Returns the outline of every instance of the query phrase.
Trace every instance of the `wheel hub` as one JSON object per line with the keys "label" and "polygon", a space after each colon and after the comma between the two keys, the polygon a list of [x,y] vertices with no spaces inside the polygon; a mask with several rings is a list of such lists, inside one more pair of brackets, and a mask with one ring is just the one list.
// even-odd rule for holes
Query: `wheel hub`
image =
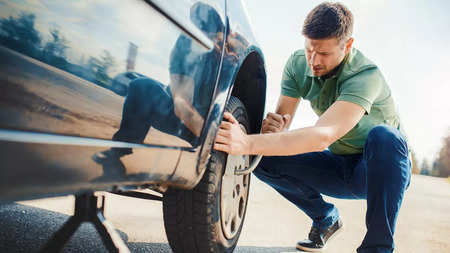
{"label": "wheel hub", "polygon": [[[235,175],[235,170],[244,168],[249,166],[249,155],[228,155],[226,165],[225,172],[222,179],[221,198],[221,216],[222,228],[225,236],[229,239],[233,238],[236,235],[243,220],[247,202],[249,183],[249,179],[250,175]],[[241,128],[245,131],[245,127],[241,124]]]}

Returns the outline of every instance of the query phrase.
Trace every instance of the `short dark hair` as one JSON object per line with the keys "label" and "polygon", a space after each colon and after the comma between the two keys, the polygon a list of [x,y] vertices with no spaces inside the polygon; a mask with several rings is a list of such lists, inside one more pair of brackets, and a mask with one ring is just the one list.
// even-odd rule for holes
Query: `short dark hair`
{"label": "short dark hair", "polygon": [[347,7],[340,3],[324,2],[315,7],[308,15],[304,22],[302,32],[303,35],[311,39],[323,39],[336,38],[341,41],[350,37],[353,31],[353,16],[351,12]]}

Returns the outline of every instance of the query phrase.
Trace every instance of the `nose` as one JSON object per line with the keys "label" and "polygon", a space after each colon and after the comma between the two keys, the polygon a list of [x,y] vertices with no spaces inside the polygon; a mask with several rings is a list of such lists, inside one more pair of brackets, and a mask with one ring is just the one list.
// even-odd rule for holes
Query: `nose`
{"label": "nose", "polygon": [[312,52],[311,55],[311,57],[310,62],[311,66],[316,66],[317,64],[317,59],[316,55],[317,56],[316,52]]}

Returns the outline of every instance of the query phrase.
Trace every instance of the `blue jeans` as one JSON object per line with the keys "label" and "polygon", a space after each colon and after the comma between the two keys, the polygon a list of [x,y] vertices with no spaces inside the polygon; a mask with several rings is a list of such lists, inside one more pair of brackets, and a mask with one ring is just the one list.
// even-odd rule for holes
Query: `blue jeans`
{"label": "blue jeans", "polygon": [[[165,86],[161,83],[151,78],[138,78],[131,82],[128,89],[128,94],[125,100],[123,108],[122,117],[119,130],[113,135],[113,140],[139,143],[143,142],[150,128],[153,127],[158,130],[171,135],[177,136],[185,140],[194,145],[196,140],[195,136],[181,121],[176,115],[174,109],[174,105],[172,95],[169,88]],[[124,150],[126,154],[132,152]]]}
{"label": "blue jeans", "polygon": [[321,194],[337,198],[350,199],[367,199],[366,225],[367,232],[363,241],[357,252],[362,253],[382,253],[393,252],[394,246],[393,238],[396,220],[402,201],[404,193],[410,183],[411,165],[408,155],[408,149],[406,141],[399,131],[389,126],[380,125],[373,128],[369,133],[364,147],[363,154],[349,155],[336,155],[327,150],[322,152],[314,152],[291,156],[285,156],[263,157],[254,174],[261,180],[267,183],[288,200],[294,204],[313,220],[313,227],[326,228],[333,224],[339,217],[338,209],[332,204],[324,201]]}

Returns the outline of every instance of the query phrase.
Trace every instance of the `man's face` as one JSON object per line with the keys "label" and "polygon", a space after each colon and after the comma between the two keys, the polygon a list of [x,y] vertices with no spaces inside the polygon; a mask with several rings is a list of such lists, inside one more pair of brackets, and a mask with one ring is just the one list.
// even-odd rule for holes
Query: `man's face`
{"label": "man's face", "polygon": [[350,51],[353,40],[352,38],[346,41],[338,41],[337,38],[325,39],[318,40],[310,39],[306,37],[305,42],[305,49],[307,58],[307,62],[309,67],[311,71],[314,76],[322,76],[327,74],[341,63],[345,56]]}

